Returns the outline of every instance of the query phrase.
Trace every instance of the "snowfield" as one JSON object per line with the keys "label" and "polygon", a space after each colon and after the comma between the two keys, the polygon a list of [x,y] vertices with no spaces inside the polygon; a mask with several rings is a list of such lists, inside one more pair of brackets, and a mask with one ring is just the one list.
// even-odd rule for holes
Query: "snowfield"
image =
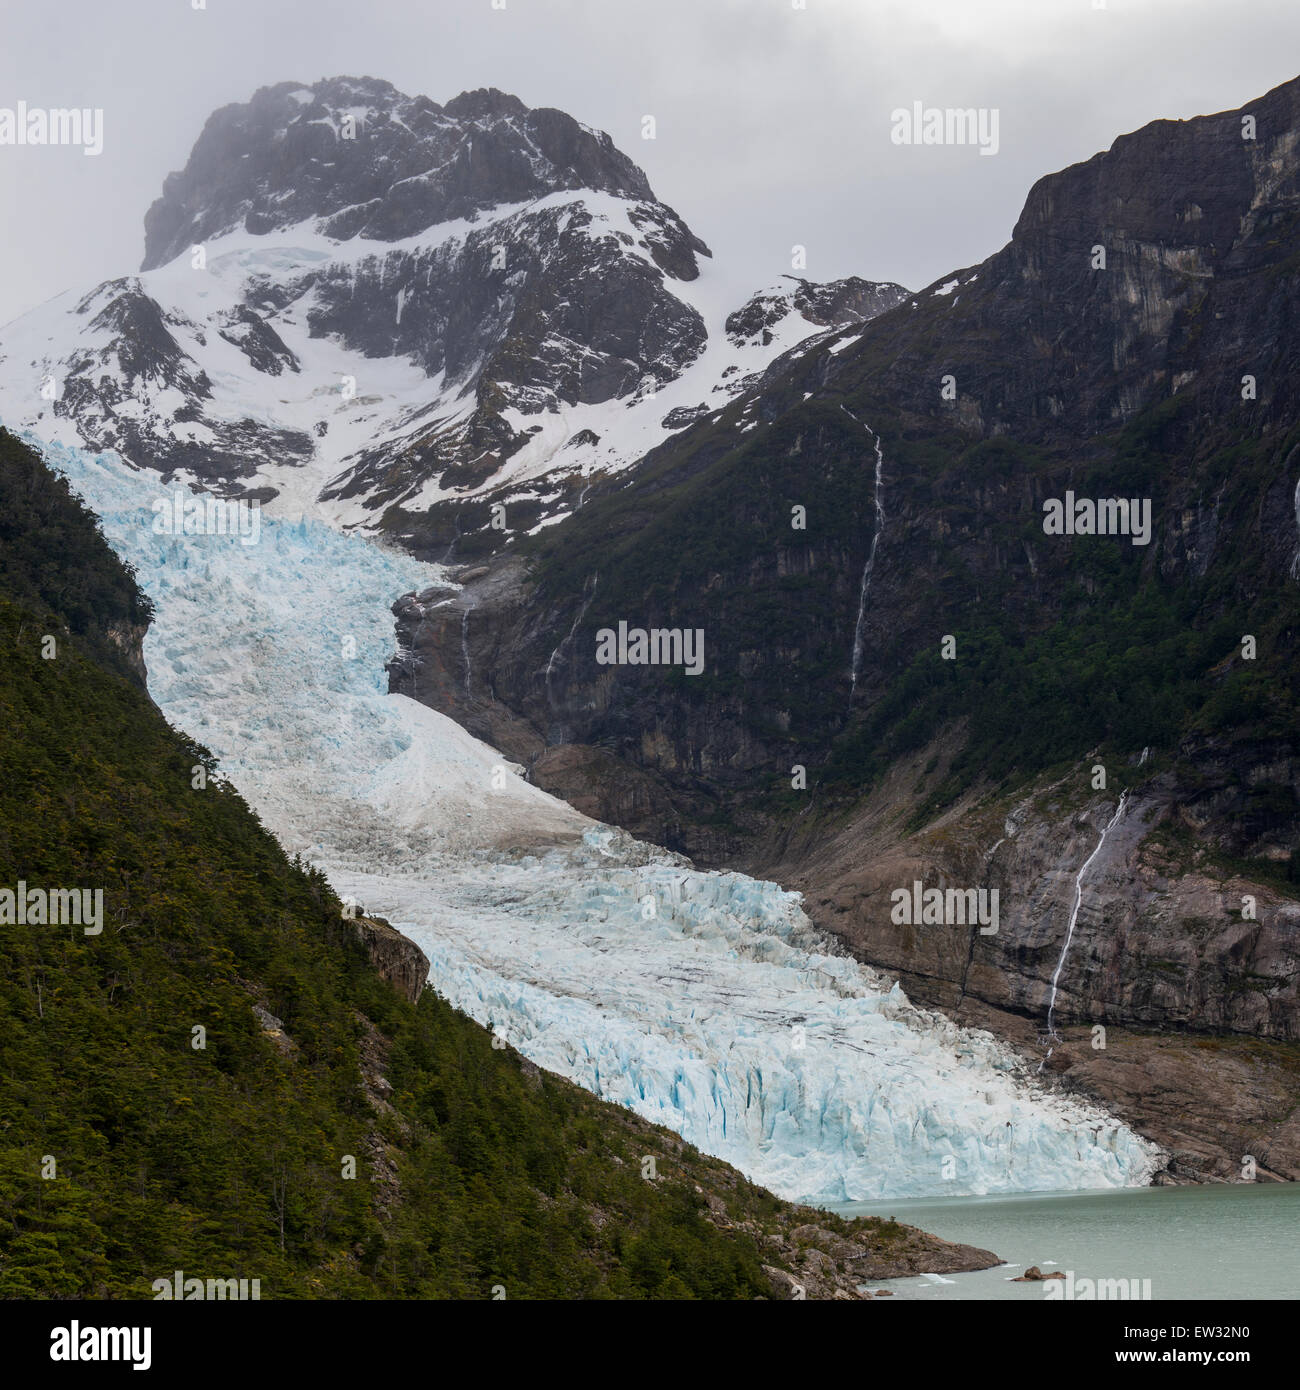
{"label": "snowfield", "polygon": [[393,921],[430,955],[433,988],[539,1064],[668,1127],[785,1197],[821,1201],[1143,1185],[1158,1165],[1159,1151],[1107,1114],[1042,1088],[996,1040],[913,1007],[897,986],[836,951],[813,930],[795,893],[735,873],[697,872],[685,860],[593,822],[524,781],[502,756],[441,715],[388,690],[384,664],[393,655],[393,600],[441,581],[440,571],[319,521],[263,517],[260,543],[246,547],[230,536],[154,535],[150,503],[165,492],[156,475],[135,471],[114,457],[29,439],[100,515],[107,539],[135,567],[158,612],[145,644],[151,694],[170,721],[213,749],[229,776],[286,848],[321,866],[340,894]]}

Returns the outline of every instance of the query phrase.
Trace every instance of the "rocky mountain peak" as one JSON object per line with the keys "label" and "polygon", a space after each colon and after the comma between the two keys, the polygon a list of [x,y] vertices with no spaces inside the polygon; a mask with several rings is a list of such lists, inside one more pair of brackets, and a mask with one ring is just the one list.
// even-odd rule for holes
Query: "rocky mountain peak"
{"label": "rocky mountain peak", "polygon": [[1044,237],[1074,230],[1081,223],[1090,230],[1099,226],[1127,238],[1197,250],[1213,262],[1253,229],[1255,214],[1266,201],[1294,202],[1300,193],[1294,156],[1300,136],[1300,78],[1295,78],[1237,109],[1184,120],[1158,120],[1117,138],[1109,149],[1086,161],[1042,177],[1032,188],[1012,236],[1012,246],[1032,252]]}
{"label": "rocky mountain peak", "polygon": [[457,219],[473,220],[485,209],[532,200],[558,191],[584,189],[651,201],[654,196],[645,175],[609,138],[555,109],[526,107],[518,98],[491,88],[462,93],[442,108],[425,96],[409,96],[377,78],[336,77],[308,85],[289,81],[261,89],[247,102],[221,108],[208,120],[183,170],[169,175],[145,219],[146,245],[143,270],[163,265],[197,244],[239,229],[260,235],[309,220],[326,236],[391,241],[413,236],[433,225]]}
{"label": "rocky mountain peak", "polygon": [[528,108],[514,95],[490,87],[465,91],[447,103],[444,109],[447,114],[465,122],[526,115]]}
{"label": "rocky mountain peak", "polygon": [[726,319],[725,328],[729,340],[736,345],[770,342],[779,324],[793,314],[817,328],[840,327],[869,320],[902,302],[911,294],[905,287],[892,282],[872,282],[856,276],[821,283],[786,274],[778,283],[756,293]]}

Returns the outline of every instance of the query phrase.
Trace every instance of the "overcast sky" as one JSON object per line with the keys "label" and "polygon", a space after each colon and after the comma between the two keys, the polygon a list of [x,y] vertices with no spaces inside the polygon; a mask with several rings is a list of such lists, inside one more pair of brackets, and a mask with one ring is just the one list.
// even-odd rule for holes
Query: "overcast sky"
{"label": "overcast sky", "polygon": [[[142,217],[168,171],[181,167],[208,113],[270,83],[345,74],[376,76],[442,103],[468,87],[496,86],[605,130],[645,169],[656,192],[755,288],[790,270],[790,246],[805,244],[812,279],[858,274],[919,288],[949,270],[977,262],[1005,243],[1035,178],[1108,147],[1115,136],[1159,117],[1183,118],[1238,106],[1300,73],[1300,5],[1294,0],[1104,0],[907,0],[781,0],[494,0],[404,0],[204,0],[62,0],[4,1],[0,107],[102,107],[105,151],[96,159],[78,149],[0,146],[0,323],[58,292],[137,269],[143,250]],[[890,111],[919,101],[930,107],[997,108],[1000,149],[992,158],[973,148],[892,144]],[[656,116],[656,140],[642,140],[642,116]]]}

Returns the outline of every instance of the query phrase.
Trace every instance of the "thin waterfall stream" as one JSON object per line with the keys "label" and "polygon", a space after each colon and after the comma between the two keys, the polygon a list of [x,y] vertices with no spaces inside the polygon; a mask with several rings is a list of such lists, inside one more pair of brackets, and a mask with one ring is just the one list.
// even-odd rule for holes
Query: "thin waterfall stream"
{"label": "thin waterfall stream", "polygon": [[861,582],[859,608],[855,627],[851,666],[851,687],[848,706],[851,710],[861,667],[863,651],[863,633],[867,599],[872,577],[877,549],[885,525],[885,514],[882,501],[883,475],[883,455],[879,436],[842,404],[841,409],[868,433],[872,439],[875,453],[874,498],[876,525]]}
{"label": "thin waterfall stream", "polygon": [[[1076,876],[1073,906],[1070,916],[1065,941],[1052,978],[1047,1019],[1048,1038],[1057,1038],[1054,1028],[1054,1009],[1057,997],[1060,977],[1070,948],[1082,901],[1082,887],[1084,875],[1100,853],[1111,830],[1118,824],[1126,808],[1129,794],[1127,789],[1121,795],[1115,813],[1103,829],[1096,847],[1084,862]],[[1040,1072],[1053,1051],[1049,1048],[1047,1056],[1039,1068]]]}

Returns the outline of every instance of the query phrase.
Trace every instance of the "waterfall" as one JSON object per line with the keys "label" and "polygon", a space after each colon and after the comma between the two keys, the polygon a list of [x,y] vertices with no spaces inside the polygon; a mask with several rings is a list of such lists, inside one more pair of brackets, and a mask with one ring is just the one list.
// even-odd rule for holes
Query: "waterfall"
{"label": "waterfall", "polygon": [[1119,821],[1125,809],[1129,793],[1126,789],[1121,795],[1116,811],[1102,831],[1097,845],[1085,861],[1076,875],[1074,901],[1061,954],[1052,977],[1047,1023],[1049,1037],[1056,1037],[1053,1022],[1053,1013],[1058,991],[1058,984],[1074,932],[1082,899],[1082,883],[1085,873],[1101,851],[1109,833]]}
{"label": "waterfall", "polygon": [[592,602],[598,581],[598,574],[594,574],[585,584],[586,596],[567,634],[557,645],[551,654],[545,669],[544,677],[549,709],[554,713],[555,705],[552,688],[552,675],[555,664],[563,651],[572,641],[581,622]]}
{"label": "waterfall", "polygon": [[851,667],[851,686],[849,704],[851,710],[860,670],[863,650],[863,631],[868,593],[871,581],[878,544],[884,527],[885,515],[881,498],[883,482],[883,456],[879,437],[842,404],[840,408],[865,430],[873,441],[876,461],[874,476],[874,503],[876,515],[876,525],[861,582],[859,607],[855,628]]}
{"label": "waterfall", "polygon": [[[1300,481],[1298,479],[1293,497],[1293,502],[1297,531],[1300,532]],[[1298,547],[1292,560],[1290,570],[1290,574],[1293,579],[1300,579],[1300,547]]]}
{"label": "waterfall", "polygon": [[472,678],[472,666],[468,642],[468,622],[471,609],[467,607],[462,613],[461,634],[462,653],[465,671],[465,694],[467,700],[472,698],[471,682]]}
{"label": "waterfall", "polygon": [[459,524],[460,510],[458,509],[454,516],[454,520],[455,534],[440,562],[441,564],[445,565],[449,564],[456,545],[463,534]]}

